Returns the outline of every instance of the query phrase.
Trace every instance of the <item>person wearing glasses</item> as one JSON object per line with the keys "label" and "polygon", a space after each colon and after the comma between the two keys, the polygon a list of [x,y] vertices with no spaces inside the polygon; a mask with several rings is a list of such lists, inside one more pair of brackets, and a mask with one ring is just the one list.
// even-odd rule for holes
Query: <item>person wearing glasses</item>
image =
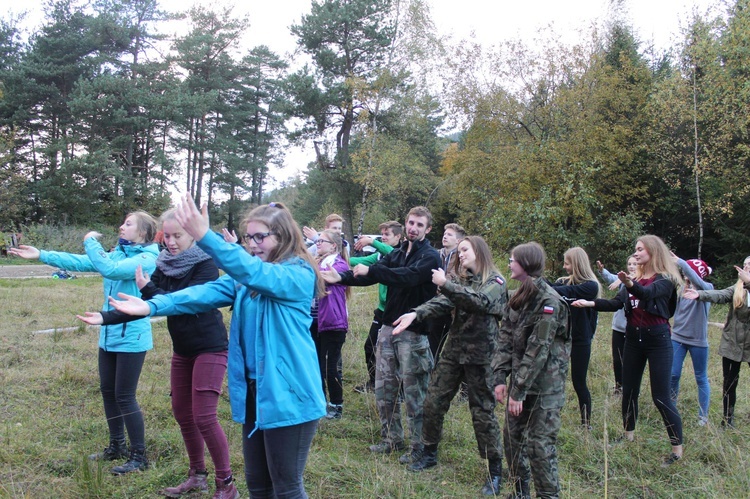
{"label": "person wearing glasses", "polygon": [[511,294],[500,326],[498,347],[493,354],[492,365],[493,375],[489,381],[494,387],[496,401],[506,406],[503,439],[509,480],[515,492],[508,497],[522,499],[531,499],[530,484],[532,477],[537,497],[550,498],[561,496],[558,469],[557,439],[561,423],[561,411],[565,401],[565,387],[571,350],[572,335],[569,308],[564,300],[544,278],[546,255],[542,246],[535,242],[520,244],[512,249],[509,261],[510,278],[519,282],[518,288]]}
{"label": "person wearing glasses", "polygon": [[[326,415],[326,419],[341,419],[343,412],[343,397],[342,374],[339,368],[341,361],[341,352],[348,330],[348,322],[347,299],[351,289],[346,286],[326,283],[326,295],[313,300],[311,333],[316,347],[324,392],[327,386],[329,401]],[[320,270],[332,270],[343,272],[349,269],[349,264],[343,252],[343,239],[340,232],[333,230],[324,230],[316,240],[318,265]]]}
{"label": "person wearing glasses", "polygon": [[[207,471],[203,447],[207,447],[214,465],[217,498],[236,497],[237,491],[233,483],[227,437],[218,419],[217,409],[227,365],[227,332],[221,312],[215,308],[204,312],[172,316],[167,319],[167,326],[173,345],[170,375],[171,401],[174,416],[180,428],[189,459],[188,478],[179,485],[163,489],[160,493],[167,497],[178,497],[193,491],[208,492]],[[162,213],[160,219],[165,249],[161,251],[156,261],[156,269],[150,276],[140,268],[136,269],[135,278],[142,298],[146,299],[216,280],[219,276],[218,268],[210,256],[194,244],[194,240],[177,222],[175,208]],[[112,310],[86,314],[77,318],[88,324],[123,324],[140,318]]]}
{"label": "person wearing glasses", "polygon": [[233,304],[228,347],[228,385],[233,419],[243,425],[242,436],[246,480],[251,497],[306,497],[303,480],[303,472],[318,422],[326,413],[326,402],[322,389],[315,347],[310,332],[310,304],[314,296],[323,296],[325,283],[319,277],[316,263],[306,250],[302,234],[288,209],[278,202],[260,206],[250,212],[240,226],[246,230],[242,238],[247,251],[209,230],[209,222],[206,205],[199,212],[189,194],[177,209],[177,221],[226,274],[214,281],[168,294],[155,296],[147,301],[121,294],[122,301],[112,300],[113,306],[123,312],[135,315],[173,315],[197,313]]}
{"label": "person wearing glasses", "polygon": [[[344,220],[340,215],[333,213],[327,216],[325,220],[324,230],[331,230],[335,231],[343,236],[343,226]],[[318,247],[315,243],[320,235],[316,229],[306,226],[304,226],[302,230],[304,235],[307,240],[309,245],[308,252],[314,256],[316,256]],[[344,239],[343,243],[344,251],[341,252],[348,254],[348,242]]]}

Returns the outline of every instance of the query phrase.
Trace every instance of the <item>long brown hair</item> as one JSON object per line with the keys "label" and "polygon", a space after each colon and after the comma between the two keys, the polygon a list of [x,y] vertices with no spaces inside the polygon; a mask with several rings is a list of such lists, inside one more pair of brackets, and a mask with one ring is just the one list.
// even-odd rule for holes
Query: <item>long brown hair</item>
{"label": "long brown hair", "polygon": [[[546,255],[543,247],[534,241],[516,246],[510,253],[515,262],[519,264],[530,277],[541,277],[544,271],[546,260]],[[511,297],[508,304],[512,309],[517,310],[524,306],[535,296],[538,291],[532,279],[525,279],[521,284],[517,290]]]}
{"label": "long brown hair", "polygon": [[568,284],[581,284],[587,281],[592,281],[596,283],[598,288],[597,297],[601,297],[601,287],[598,280],[595,275],[590,263],[589,257],[583,248],[579,247],[573,247],[564,252],[564,259],[570,263],[571,270],[571,274],[562,278],[562,281]]}
{"label": "long brown hair", "polygon": [[325,292],[325,284],[319,272],[317,264],[306,248],[301,230],[286,207],[281,202],[272,202],[267,205],[261,205],[251,210],[242,222],[242,227],[251,222],[257,222],[266,225],[271,233],[277,238],[278,244],[268,255],[268,263],[278,263],[295,256],[301,258],[310,264],[315,273],[316,283],[316,296],[322,296]]}
{"label": "long brown hair", "polygon": [[[459,243],[459,247],[464,242],[469,243],[475,253],[476,263],[475,275],[480,275],[483,283],[494,273],[500,274],[494,262],[491,251],[485,240],[481,236],[465,236]],[[454,263],[456,272],[460,272],[460,275],[465,275],[465,270],[461,267],[458,252],[454,259]]]}

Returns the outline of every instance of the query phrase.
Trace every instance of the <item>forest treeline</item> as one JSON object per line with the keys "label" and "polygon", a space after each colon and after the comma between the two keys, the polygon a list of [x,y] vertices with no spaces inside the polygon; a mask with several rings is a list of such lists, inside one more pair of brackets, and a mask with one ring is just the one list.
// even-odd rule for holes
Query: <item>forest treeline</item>
{"label": "forest treeline", "polygon": [[[289,28],[298,50],[288,58],[261,46],[246,49],[239,44],[252,22],[224,8],[195,7],[178,16],[161,11],[158,0],[50,1],[42,24],[26,38],[19,19],[5,17],[0,26],[0,231],[37,223],[60,224],[118,223],[124,213],[136,207],[158,213],[170,204],[169,184],[209,204],[214,223],[235,227],[247,206],[273,198],[288,203],[300,223],[318,226],[328,212],[341,212],[349,233],[373,233],[381,220],[402,219],[412,205],[427,204],[435,215],[435,237],[446,222],[459,221],[469,232],[482,234],[498,253],[532,238],[544,245],[554,263],[569,246],[579,245],[614,269],[621,267],[638,233],[660,234],[681,257],[700,257],[726,273],[750,251],[750,136],[750,0],[717,5],[713,14],[695,12],[685,23],[680,42],[662,52],[639,40],[617,1],[606,23],[582,32],[576,44],[564,44],[551,29],[541,29],[535,44],[510,41],[488,47],[469,41],[454,42],[440,38],[430,18],[429,3],[421,0],[312,0],[310,11]],[[284,162],[284,151],[298,140],[314,144],[315,156],[307,171],[269,194],[269,175]],[[180,35],[169,34],[179,24]]]}

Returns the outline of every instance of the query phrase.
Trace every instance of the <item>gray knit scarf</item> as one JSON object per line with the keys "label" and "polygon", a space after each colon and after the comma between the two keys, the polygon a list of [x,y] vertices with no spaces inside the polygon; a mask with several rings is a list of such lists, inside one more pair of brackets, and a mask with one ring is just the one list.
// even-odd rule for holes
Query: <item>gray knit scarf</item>
{"label": "gray knit scarf", "polygon": [[195,265],[203,261],[212,259],[210,256],[197,246],[194,246],[176,255],[172,255],[168,250],[162,250],[159,255],[156,261],[156,266],[164,274],[169,277],[178,278],[184,277]]}

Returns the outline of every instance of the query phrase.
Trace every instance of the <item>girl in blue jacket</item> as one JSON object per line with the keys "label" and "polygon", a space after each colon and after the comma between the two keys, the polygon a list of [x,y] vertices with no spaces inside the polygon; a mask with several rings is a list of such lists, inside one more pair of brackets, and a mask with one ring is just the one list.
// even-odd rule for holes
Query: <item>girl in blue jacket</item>
{"label": "girl in blue jacket", "polygon": [[[113,473],[118,475],[148,468],[148,462],[145,455],[145,436],[143,416],[136,399],[136,389],[147,351],[153,348],[151,328],[148,317],[130,323],[105,326],[100,327],[98,364],[100,379],[100,385],[110,436],[110,443],[102,452],[90,455],[89,459],[111,461],[129,457],[123,465],[112,468]],[[85,255],[41,250],[31,246],[22,246],[12,250],[13,254],[28,259],[38,259],[46,264],[66,270],[84,272],[98,272],[103,276],[104,298],[104,310],[112,310],[107,298],[119,293],[138,294],[135,272],[139,266],[149,273],[155,269],[155,262],[159,252],[157,245],[152,242],[156,233],[156,222],[148,213],[137,211],[128,215],[119,230],[119,241],[117,246],[107,253],[99,242],[100,233],[92,231],[84,236]],[[125,428],[130,439],[130,453],[126,445]]]}
{"label": "girl in blue jacket", "polygon": [[206,206],[199,212],[190,196],[186,197],[176,213],[178,222],[227,274],[215,281],[167,294],[155,296],[147,301],[121,294],[125,301],[110,300],[117,310],[134,315],[171,315],[197,313],[233,304],[228,353],[228,384],[233,420],[243,424],[243,449],[247,486],[252,497],[307,497],[303,483],[303,472],[318,420],[326,414],[326,404],[322,389],[316,352],[309,330],[311,322],[310,303],[315,295],[322,295],[324,288],[314,261],[306,250],[301,232],[288,210],[280,203],[259,206],[251,211],[241,225],[246,230],[242,236],[247,252],[238,245],[225,242],[221,236],[210,231]]}

